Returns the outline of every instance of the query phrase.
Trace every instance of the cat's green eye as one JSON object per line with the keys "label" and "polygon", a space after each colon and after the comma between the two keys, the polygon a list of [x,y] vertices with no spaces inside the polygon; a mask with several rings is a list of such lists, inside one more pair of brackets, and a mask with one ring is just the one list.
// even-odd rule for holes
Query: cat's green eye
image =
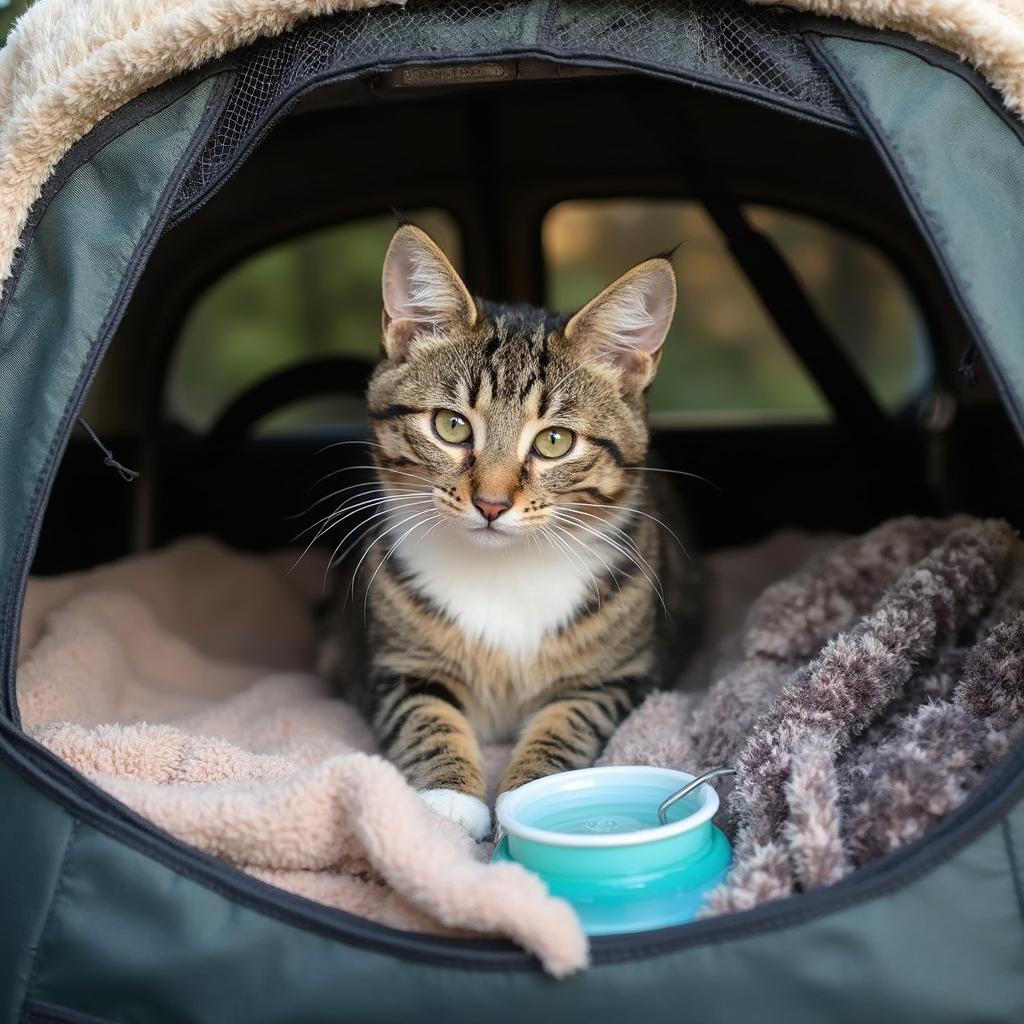
{"label": "cat's green eye", "polygon": [[444,409],[436,411],[433,422],[435,431],[442,440],[452,444],[464,444],[469,441],[472,436],[472,429],[467,419],[458,413],[451,410]]}
{"label": "cat's green eye", "polygon": [[535,438],[533,444],[533,449],[536,453],[544,458],[551,459],[562,457],[572,449],[576,438],[573,432],[564,428],[550,427],[541,431]]}

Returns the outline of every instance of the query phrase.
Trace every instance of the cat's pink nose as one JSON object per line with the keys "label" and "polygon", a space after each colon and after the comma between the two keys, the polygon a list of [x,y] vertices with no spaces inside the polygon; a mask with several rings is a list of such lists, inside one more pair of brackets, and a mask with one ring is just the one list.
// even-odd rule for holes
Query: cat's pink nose
{"label": "cat's pink nose", "polygon": [[473,503],[488,522],[492,522],[510,508],[512,503],[508,500],[494,500],[477,496],[473,498]]}

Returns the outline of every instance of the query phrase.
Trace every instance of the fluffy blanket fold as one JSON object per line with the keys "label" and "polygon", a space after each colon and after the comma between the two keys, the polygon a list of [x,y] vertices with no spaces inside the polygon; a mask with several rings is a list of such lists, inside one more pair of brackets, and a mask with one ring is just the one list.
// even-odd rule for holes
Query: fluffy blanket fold
{"label": "fluffy blanket fold", "polygon": [[726,653],[707,695],[655,694],[622,725],[603,756],[606,763],[654,763],[693,771],[727,763],[738,768],[737,782],[721,821],[736,843],[736,862],[727,885],[713,896],[710,913],[747,909],[765,901],[833,883],[859,866],[918,837],[958,805],[1024,730],[1024,553],[1013,531],[1003,521],[897,519],[820,557],[805,570],[770,587],[752,607],[736,650]]}
{"label": "fluffy blanket fold", "polygon": [[[238,555],[208,541],[193,540],[84,574],[31,581],[24,619],[18,689],[23,722],[33,736],[120,800],[189,843],[285,890],[395,926],[420,931],[500,934],[535,952],[549,971],[561,976],[586,964],[587,946],[573,912],[518,866],[486,864],[487,845],[474,846],[452,823],[429,812],[392,766],[373,755],[374,742],[361,718],[307,671],[314,645],[307,595],[278,559]],[[719,817],[736,844],[736,865],[708,912],[737,910],[836,881],[857,867],[919,836],[960,803],[1024,729],[1024,549],[1005,522],[897,519],[861,537],[827,546],[792,537],[712,560],[713,612],[727,625],[742,594],[762,589],[755,570],[784,571],[817,547],[820,553],[805,567],[773,584],[751,605],[742,629],[726,636],[707,691],[653,694],[617,731],[602,759],[604,763],[646,763],[691,770],[729,763],[739,769],[736,786]],[[507,749],[493,747],[487,754],[495,778]]]}
{"label": "fluffy blanket fold", "polygon": [[481,933],[508,936],[536,954],[548,971],[560,977],[586,964],[588,946],[570,906],[549,896],[540,880],[516,865],[486,863],[488,848],[476,846],[455,824],[431,812],[390,764],[373,754],[375,742],[353,709],[328,695],[324,683],[306,670],[313,660],[313,633],[307,600],[276,561],[237,554],[207,541],[189,540],[156,553],[74,576],[31,581],[23,623],[17,693],[24,726],[32,735],[103,788],[168,832],[268,882],[323,903],[400,928],[441,933]]}

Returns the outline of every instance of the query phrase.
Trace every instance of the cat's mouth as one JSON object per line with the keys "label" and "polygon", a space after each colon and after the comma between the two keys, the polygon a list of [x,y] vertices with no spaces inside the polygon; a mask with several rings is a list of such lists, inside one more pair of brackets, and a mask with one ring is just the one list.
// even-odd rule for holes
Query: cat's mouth
{"label": "cat's mouth", "polygon": [[517,538],[519,532],[515,532],[495,522],[486,524],[476,525],[466,527],[465,531],[475,543],[488,547],[505,546]]}

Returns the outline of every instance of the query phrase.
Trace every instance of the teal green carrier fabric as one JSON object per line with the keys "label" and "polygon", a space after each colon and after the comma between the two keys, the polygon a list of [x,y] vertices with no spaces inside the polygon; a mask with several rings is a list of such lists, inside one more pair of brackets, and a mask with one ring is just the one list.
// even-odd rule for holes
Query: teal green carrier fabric
{"label": "teal green carrier fabric", "polygon": [[[735,1022],[961,1024],[1024,1021],[1024,754],[1017,748],[974,797],[930,836],[831,888],[728,917],[655,932],[595,940],[593,967],[568,981],[553,982],[527,957],[505,943],[469,942],[400,934],[270,888],[186,847],[118,805],[20,733],[13,703],[0,718],[0,871],[5,879],[0,917],[0,1021],[330,1022],[446,1021]],[[138,119],[96,136],[41,203],[0,314],[0,560],[3,671],[12,684],[22,593],[45,497],[88,383],[224,94],[230,71],[156,91]],[[1020,286],[1019,224],[1024,223],[1024,146],[1015,130],[966,79],[897,45],[836,37],[815,23],[822,56],[900,184],[1020,425],[1024,422],[1024,291]],[[513,26],[525,51],[536,43],[540,5],[528,5]]]}
{"label": "teal green carrier fabric", "polygon": [[24,825],[0,840],[2,865],[23,879],[0,936],[0,989],[7,1001],[4,1019],[14,1020],[23,998],[30,1008],[71,1007],[100,1020],[333,1024],[446,1020],[451,1022],[584,1020],[602,1024],[642,1017],[646,1024],[678,1024],[678,1020],[859,1024],[873,1020],[917,1024],[1018,1021],[1024,1018],[1024,946],[1018,853],[1024,853],[1024,810],[1019,807],[963,848],[929,865],[912,882],[888,884],[867,900],[851,900],[822,915],[779,907],[780,922],[737,923],[732,933],[686,943],[673,950],[660,934],[636,935],[626,952],[567,981],[555,982],[529,964],[491,964],[440,942],[434,957],[388,952],[384,934],[376,944],[343,938],[279,918],[78,821],[4,769],[0,771],[0,816]]}

